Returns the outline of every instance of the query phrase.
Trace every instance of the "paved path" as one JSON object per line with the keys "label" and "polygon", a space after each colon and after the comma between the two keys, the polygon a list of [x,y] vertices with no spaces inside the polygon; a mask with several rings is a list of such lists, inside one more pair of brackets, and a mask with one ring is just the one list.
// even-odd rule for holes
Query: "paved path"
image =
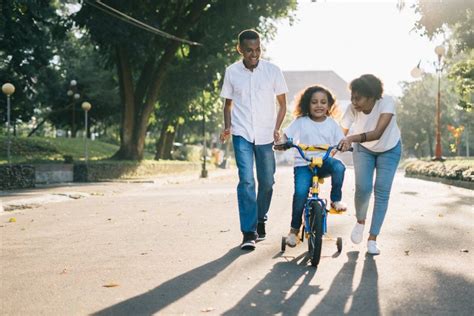
{"label": "paved path", "polygon": [[[308,265],[304,257],[306,243],[281,254],[279,250],[281,237],[289,228],[292,187],[292,169],[287,167],[278,168],[277,181],[269,219],[267,240],[259,243],[253,252],[243,252],[237,247],[241,239],[237,217],[235,188],[237,181],[234,170],[216,172],[208,179],[199,179],[195,176],[168,178],[148,183],[110,183],[43,189],[0,196],[6,206],[21,200],[45,197],[60,192],[65,199],[57,201],[44,201],[26,209],[0,213],[0,303],[2,315],[204,315],[320,315],[324,314],[405,315],[471,315],[474,308],[474,229],[473,191],[431,182],[404,178],[402,173],[397,174],[388,215],[380,237],[382,254],[374,257],[365,254],[365,245],[352,245],[348,238],[354,221],[352,213],[329,217],[329,228],[331,236],[342,236],[345,241],[342,253],[338,254],[333,241],[324,241],[323,257],[317,270]],[[345,199],[353,210],[353,172],[348,168],[344,192]]]}

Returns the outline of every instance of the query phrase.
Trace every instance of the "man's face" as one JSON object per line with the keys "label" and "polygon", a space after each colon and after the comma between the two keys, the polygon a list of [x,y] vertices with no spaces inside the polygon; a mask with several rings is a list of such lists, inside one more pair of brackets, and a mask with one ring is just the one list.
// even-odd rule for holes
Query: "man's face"
{"label": "man's face", "polygon": [[245,64],[247,68],[254,68],[257,66],[261,53],[260,40],[258,39],[244,39],[238,48],[239,52],[242,56]]}

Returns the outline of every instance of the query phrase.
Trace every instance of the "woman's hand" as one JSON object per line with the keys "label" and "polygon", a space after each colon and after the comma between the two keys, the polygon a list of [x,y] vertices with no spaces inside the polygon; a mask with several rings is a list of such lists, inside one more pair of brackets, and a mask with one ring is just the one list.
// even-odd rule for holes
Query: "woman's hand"
{"label": "woman's hand", "polygon": [[352,140],[351,142],[348,138],[343,138],[338,145],[338,149],[343,152],[347,151],[351,148],[352,144]]}

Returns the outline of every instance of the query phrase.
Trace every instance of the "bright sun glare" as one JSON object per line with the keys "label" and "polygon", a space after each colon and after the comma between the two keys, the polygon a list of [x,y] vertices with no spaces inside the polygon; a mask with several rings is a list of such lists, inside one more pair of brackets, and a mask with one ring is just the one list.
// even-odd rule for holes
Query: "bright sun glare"
{"label": "bright sun glare", "polygon": [[407,1],[404,9],[400,11],[396,7],[397,1],[339,1],[333,0],[312,2],[308,1],[299,1],[296,13],[296,21],[291,27],[287,21],[278,23],[278,31],[275,39],[266,44],[266,56],[278,65],[284,70],[333,70],[348,82],[364,73],[372,73],[380,77],[384,81],[386,92],[393,95],[401,95],[400,81],[410,81],[414,80],[410,75],[410,71],[421,59],[423,68],[431,72],[432,62],[436,59],[433,48],[442,42],[442,37],[431,40],[422,36],[413,29],[417,17],[412,6],[413,2]]}

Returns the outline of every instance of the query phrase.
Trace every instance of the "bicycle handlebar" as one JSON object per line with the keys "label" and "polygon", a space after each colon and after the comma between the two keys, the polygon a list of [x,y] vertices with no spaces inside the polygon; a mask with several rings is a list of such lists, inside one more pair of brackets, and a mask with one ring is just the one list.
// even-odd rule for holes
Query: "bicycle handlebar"
{"label": "bicycle handlebar", "polygon": [[[274,150],[278,150],[283,151],[287,150],[291,148],[296,148],[302,158],[311,163],[311,158],[306,157],[304,151],[326,151],[322,159],[324,162],[328,158],[333,149],[340,151],[339,146],[321,145],[309,145],[301,144],[295,145],[290,137],[286,142],[281,144],[277,144],[273,146]],[[353,151],[353,148],[350,148],[349,151]]]}

